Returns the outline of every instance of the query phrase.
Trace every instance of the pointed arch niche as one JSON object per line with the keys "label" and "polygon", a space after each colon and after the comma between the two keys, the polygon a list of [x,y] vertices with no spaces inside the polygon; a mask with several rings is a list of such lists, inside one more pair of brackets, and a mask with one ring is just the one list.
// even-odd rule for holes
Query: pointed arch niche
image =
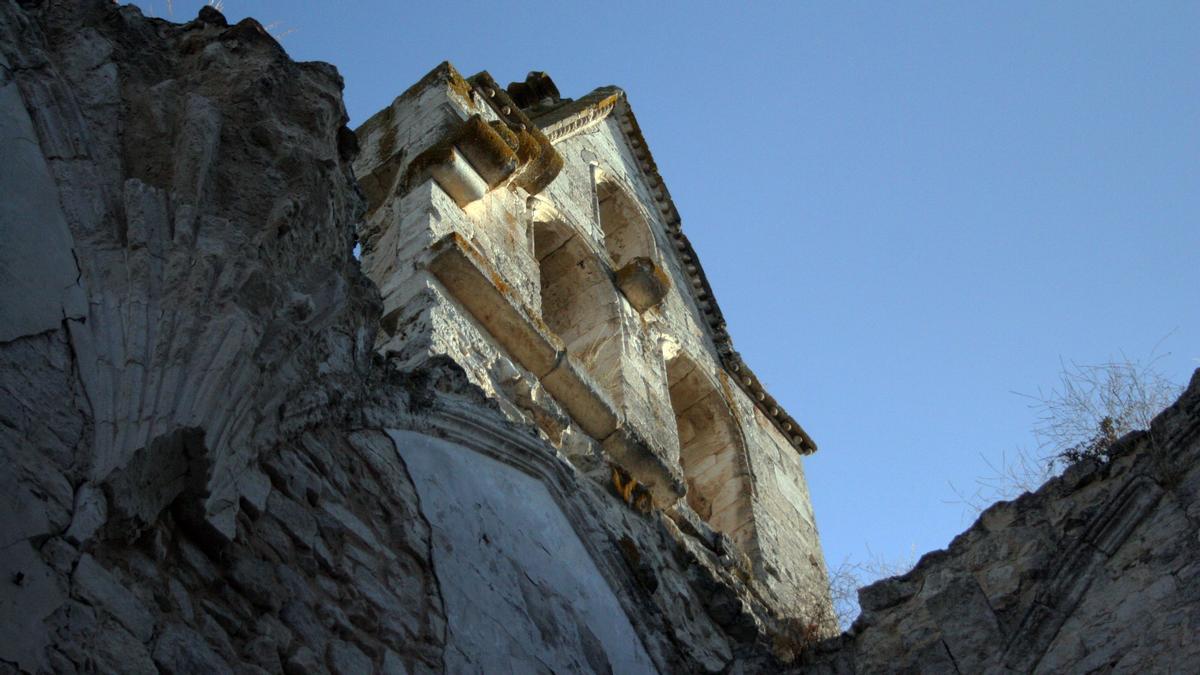
{"label": "pointed arch niche", "polygon": [[749,478],[741,433],[727,404],[714,382],[689,358],[681,352],[667,360],[670,398],[676,421],[680,444],[680,459],[687,486],[686,500],[689,506],[714,529],[728,535],[749,555],[756,549]]}
{"label": "pointed arch niche", "polygon": [[600,182],[596,187],[600,225],[605,237],[605,246],[614,264],[614,269],[618,269],[638,257],[645,257],[658,264],[654,239],[648,223],[636,202],[627,190],[611,178]]}
{"label": "pointed arch niche", "polygon": [[618,292],[600,261],[571,227],[557,219],[534,223],[534,256],[539,265],[542,318],[549,328],[564,341],[568,352],[592,377],[618,406],[622,402],[621,379],[622,330]]}

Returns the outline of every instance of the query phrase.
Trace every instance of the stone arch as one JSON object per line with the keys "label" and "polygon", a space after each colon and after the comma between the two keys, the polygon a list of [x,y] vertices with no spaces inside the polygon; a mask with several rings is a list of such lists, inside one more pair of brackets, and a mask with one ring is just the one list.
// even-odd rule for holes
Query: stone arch
{"label": "stone arch", "polygon": [[748,554],[756,549],[750,482],[743,439],[736,421],[718,385],[692,360],[681,352],[666,361],[670,398],[677,425],[680,445],[680,460],[687,485],[687,504],[713,528],[729,536]]}
{"label": "stone arch", "polygon": [[618,269],[638,257],[645,257],[658,264],[658,258],[653,234],[646,219],[636,201],[628,190],[613,180],[606,180],[599,183],[597,187],[598,210],[601,229],[604,234],[606,248],[614,264],[614,269]]}
{"label": "stone arch", "polygon": [[569,353],[618,405],[620,401],[622,327],[618,293],[607,270],[581,237],[569,226],[558,220],[533,223],[533,250],[539,267],[542,319],[550,329],[563,340]]}

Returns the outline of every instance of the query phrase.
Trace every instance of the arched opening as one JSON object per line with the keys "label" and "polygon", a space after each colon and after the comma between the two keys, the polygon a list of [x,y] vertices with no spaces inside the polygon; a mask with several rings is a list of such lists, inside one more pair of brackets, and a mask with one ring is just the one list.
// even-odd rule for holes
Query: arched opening
{"label": "arched opening", "polygon": [[581,238],[569,227],[558,220],[534,224],[534,255],[539,264],[542,317],[547,326],[564,341],[568,352],[592,377],[617,405],[621,403],[621,325],[618,295],[609,275]]}
{"label": "arched opening", "polygon": [[614,269],[618,269],[637,257],[645,257],[658,264],[653,235],[637,203],[627,191],[613,181],[604,181],[597,186],[600,225],[605,237],[605,246],[614,263]]}
{"label": "arched opening", "polygon": [[751,503],[750,484],[740,432],[726,401],[713,381],[690,358],[679,353],[667,363],[670,398],[676,421],[680,445],[680,459],[688,489],[686,498],[688,505],[713,528],[729,536],[749,555],[755,550],[755,530]]}

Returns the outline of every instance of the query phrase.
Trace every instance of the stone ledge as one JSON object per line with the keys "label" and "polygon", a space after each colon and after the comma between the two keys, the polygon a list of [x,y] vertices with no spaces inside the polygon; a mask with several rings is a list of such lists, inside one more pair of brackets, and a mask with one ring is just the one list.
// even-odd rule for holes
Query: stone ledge
{"label": "stone ledge", "polygon": [[458,233],[452,233],[435,242],[431,248],[432,255],[426,267],[478,321],[526,368],[541,379],[557,366],[564,352],[562,341],[531,315],[513,295],[500,275],[474,246]]}
{"label": "stone ledge", "polygon": [[624,466],[637,480],[649,488],[658,507],[666,508],[683,496],[686,490],[680,470],[656,454],[637,431],[628,425],[622,413],[565,350],[562,341],[514,296],[498,271],[461,235],[452,232],[433,244],[427,268],[450,293],[522,366],[536,375],[546,389],[587,434],[598,440],[613,459]]}

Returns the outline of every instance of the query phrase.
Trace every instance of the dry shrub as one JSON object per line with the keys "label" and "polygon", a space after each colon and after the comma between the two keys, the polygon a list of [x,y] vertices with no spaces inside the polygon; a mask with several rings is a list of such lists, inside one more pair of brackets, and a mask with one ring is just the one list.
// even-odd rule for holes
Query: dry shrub
{"label": "dry shrub", "polygon": [[1158,358],[1153,358],[1145,363],[1124,358],[1096,365],[1064,364],[1060,377],[1060,385],[1049,394],[1034,396],[1032,406],[1039,414],[1039,420],[1033,429],[1042,449],[1058,468],[1086,459],[1104,463],[1111,459],[1109,451],[1117,440],[1131,431],[1148,429],[1155,415],[1170,404],[1180,395],[1182,389],[1155,369]]}
{"label": "dry shrub", "polygon": [[829,574],[833,611],[839,628],[843,631],[848,630],[859,614],[858,591],[863,587],[883,579],[903,574],[910,570],[915,563],[915,549],[910,551],[906,557],[896,560],[888,560],[868,549],[868,559],[862,562],[856,561],[849,557],[845,558],[839,566],[830,569]]}
{"label": "dry shrub", "polygon": [[967,495],[951,483],[959,502],[975,516],[997,501],[1012,499],[1025,492],[1032,492],[1068,466],[1084,460],[1108,463],[1112,446],[1123,436],[1131,431],[1148,429],[1154,416],[1174,401],[1182,391],[1182,387],[1165,377],[1156,367],[1164,355],[1152,356],[1144,361],[1125,357],[1097,364],[1062,363],[1058,386],[1048,392],[1039,390],[1037,394],[1018,394],[1028,399],[1038,418],[1032,430],[1039,444],[1037,452],[1019,448],[1013,453],[1002,453],[998,461],[983,457],[990,473],[975,479],[975,491]]}

